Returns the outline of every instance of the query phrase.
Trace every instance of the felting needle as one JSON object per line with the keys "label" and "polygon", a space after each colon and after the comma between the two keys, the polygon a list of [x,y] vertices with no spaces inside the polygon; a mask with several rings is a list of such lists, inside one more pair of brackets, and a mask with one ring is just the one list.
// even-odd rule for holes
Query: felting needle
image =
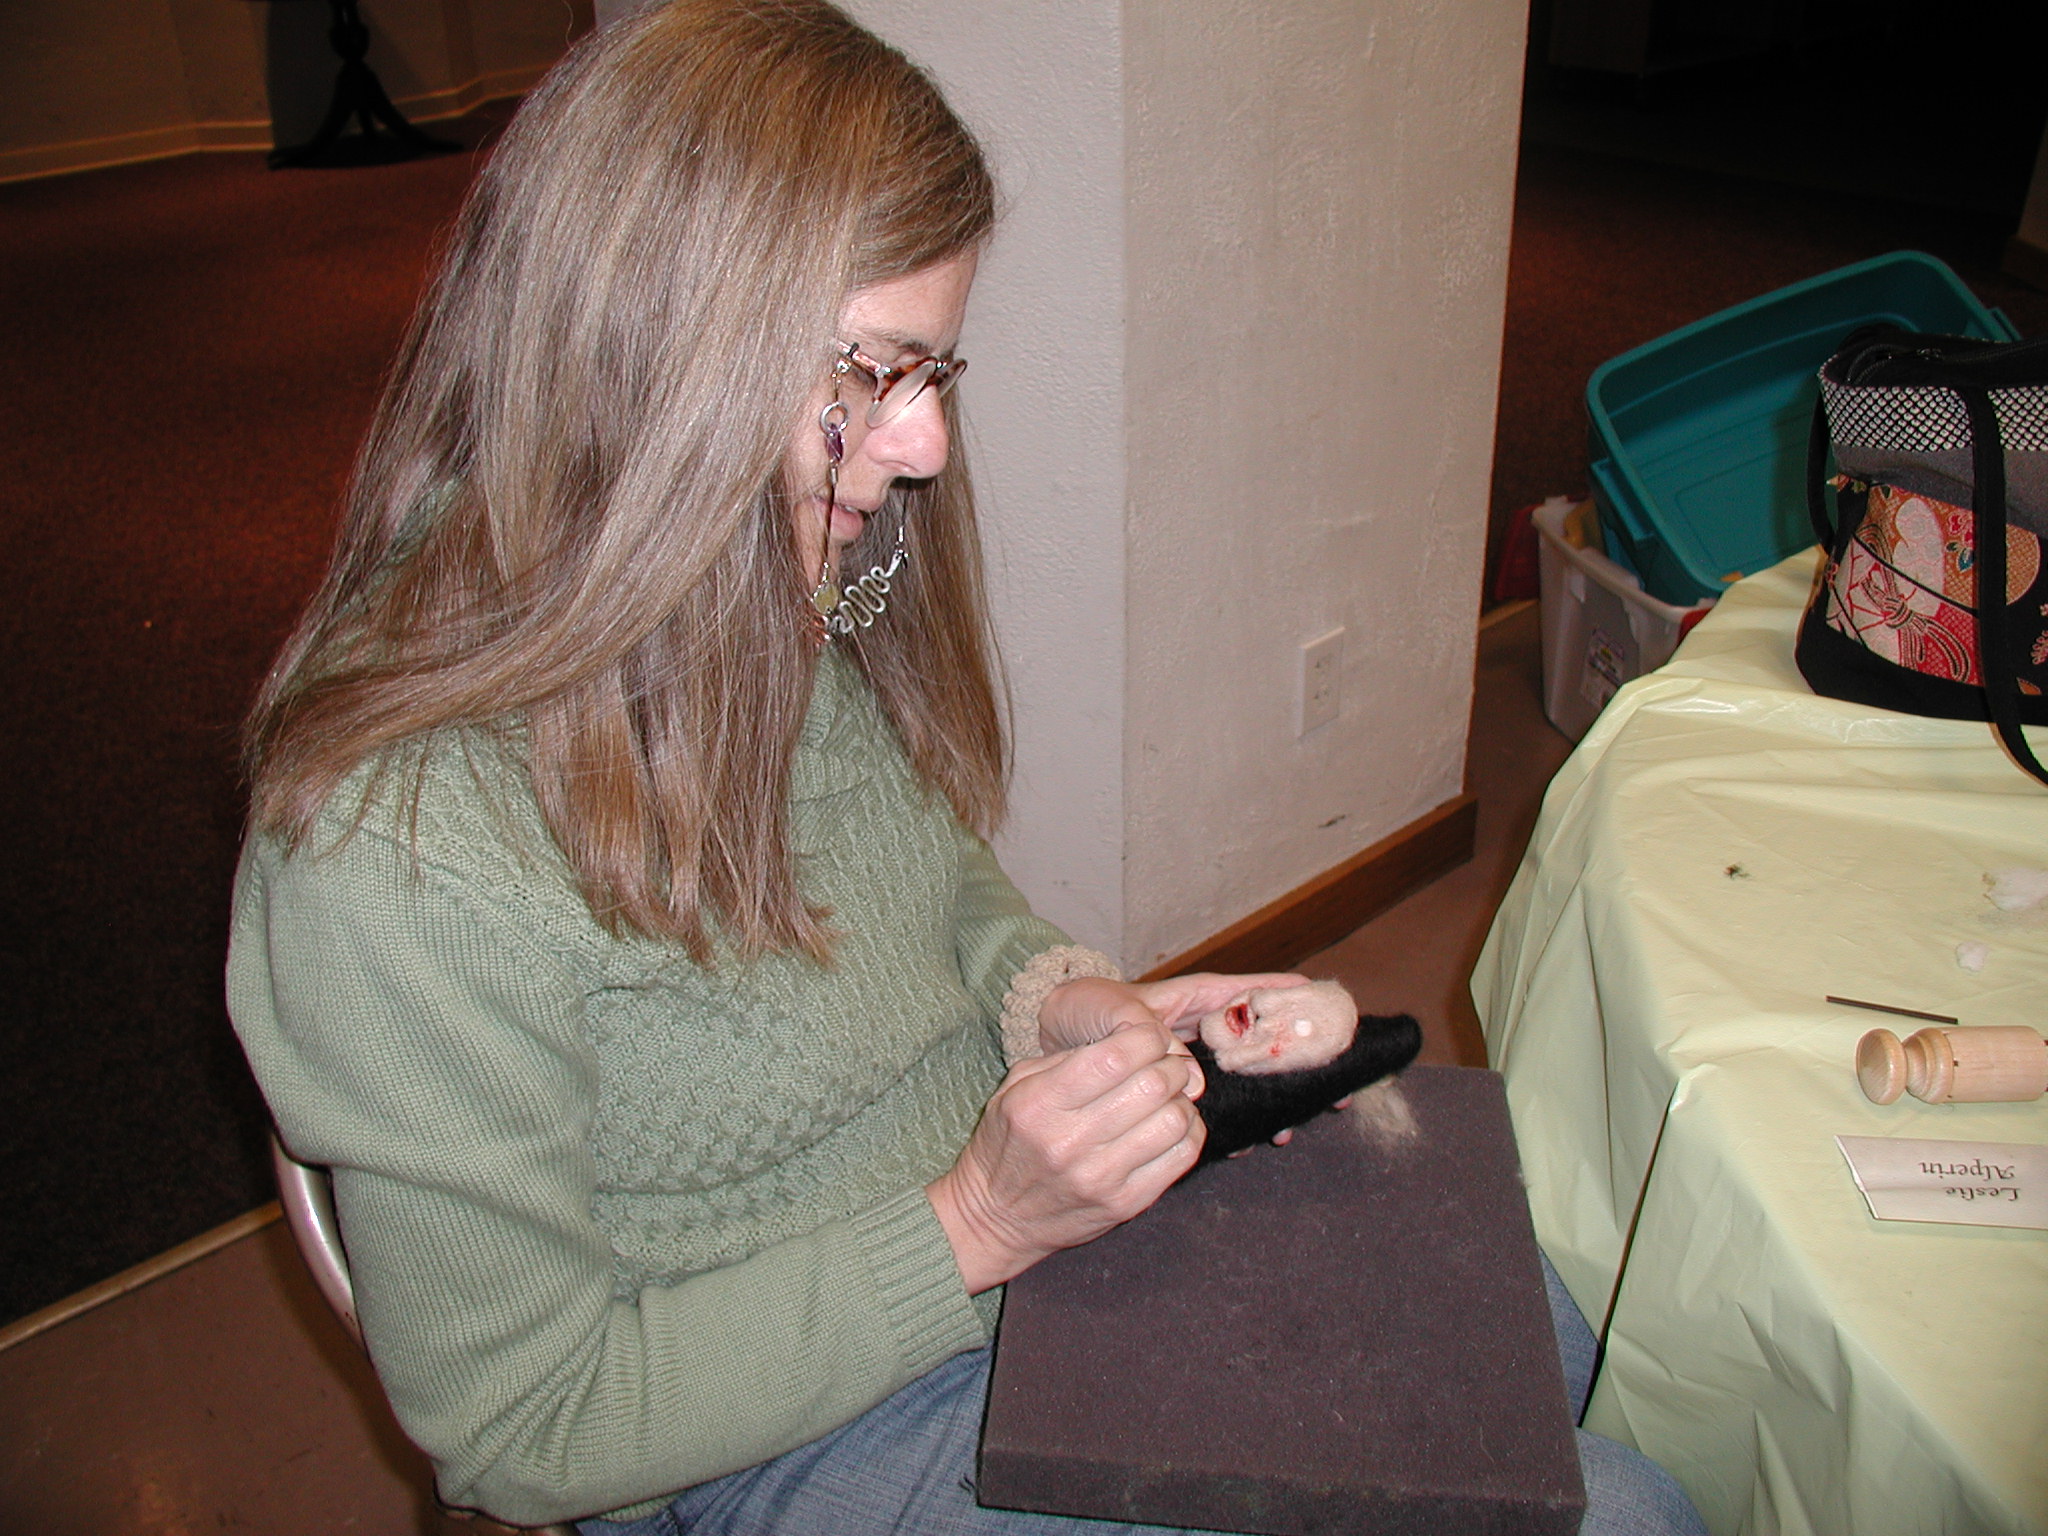
{"label": "felting needle", "polygon": [[1824,1000],[1830,1003],[1938,1023],[1957,1025],[1960,1021],[1956,1017],[1828,994]]}

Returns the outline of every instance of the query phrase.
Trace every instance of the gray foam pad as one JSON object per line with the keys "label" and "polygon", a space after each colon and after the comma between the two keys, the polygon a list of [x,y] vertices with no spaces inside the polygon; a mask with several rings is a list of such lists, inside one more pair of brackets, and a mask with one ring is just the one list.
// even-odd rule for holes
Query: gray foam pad
{"label": "gray foam pad", "polygon": [[1585,1507],[1565,1392],[1501,1081],[1490,1071],[1419,1066],[1400,1077],[1418,1129],[1410,1141],[1383,1144],[1337,1113],[1303,1126],[1291,1145],[1212,1165],[1171,1190],[1149,1212],[1091,1244],[1047,1259],[1008,1286],[981,1449],[978,1497],[993,1506],[1280,1536],[1338,1533],[1573,1533]]}

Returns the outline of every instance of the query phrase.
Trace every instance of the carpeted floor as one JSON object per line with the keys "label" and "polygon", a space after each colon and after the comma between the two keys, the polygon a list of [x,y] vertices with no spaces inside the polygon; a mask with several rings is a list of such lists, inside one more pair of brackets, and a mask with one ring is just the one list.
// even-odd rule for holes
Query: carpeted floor
{"label": "carpeted floor", "polygon": [[[0,188],[0,279],[11,324],[0,328],[0,542],[0,692],[12,709],[0,752],[0,985],[9,1001],[0,1034],[0,1322],[23,1315],[269,1199],[260,1107],[241,1067],[219,998],[226,909],[241,812],[233,742],[238,718],[324,559],[335,498],[440,227],[475,167],[467,154],[368,170],[267,173],[257,156],[200,156]],[[1603,358],[1731,302],[1865,255],[1913,244],[1945,256],[2029,332],[2048,330],[2048,301],[1998,277],[1992,263],[2006,230],[1990,215],[1926,212],[1547,147],[1525,153],[1513,250],[1494,495],[1495,514],[1583,483],[1583,382]],[[488,112],[461,125],[473,144],[502,116]]]}
{"label": "carpeted floor", "polygon": [[[259,1105],[229,1032],[220,995],[228,892],[242,817],[234,738],[248,699],[323,564],[335,498],[421,280],[431,242],[475,168],[468,152],[373,170],[267,172],[259,155],[198,156],[0,187],[0,272],[9,324],[0,328],[0,415],[7,421],[0,492],[0,691],[11,717],[0,743],[0,993],[8,1000],[0,1041],[0,1322],[66,1295],[271,1198]],[[487,111],[459,125],[474,144],[504,115]]]}

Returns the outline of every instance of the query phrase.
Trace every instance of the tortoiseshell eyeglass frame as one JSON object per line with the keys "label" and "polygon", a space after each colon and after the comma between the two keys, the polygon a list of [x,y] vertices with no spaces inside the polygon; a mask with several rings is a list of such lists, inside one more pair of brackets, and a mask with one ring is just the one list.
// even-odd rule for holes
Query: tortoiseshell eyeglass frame
{"label": "tortoiseshell eyeglass frame", "polygon": [[965,358],[917,357],[891,369],[863,352],[856,344],[841,341],[836,344],[838,355],[833,372],[842,377],[856,367],[872,381],[874,394],[863,415],[867,426],[876,427],[900,417],[929,388],[941,397],[955,385],[968,364]]}

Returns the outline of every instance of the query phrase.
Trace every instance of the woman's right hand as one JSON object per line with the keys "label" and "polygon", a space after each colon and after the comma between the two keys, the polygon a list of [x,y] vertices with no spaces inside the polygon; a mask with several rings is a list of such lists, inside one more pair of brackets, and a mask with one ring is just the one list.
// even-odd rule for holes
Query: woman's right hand
{"label": "woman's right hand", "polygon": [[956,1165],[926,1188],[971,1295],[1004,1282],[1053,1252],[1085,1243],[1143,1211],[1195,1165],[1207,1132],[1191,1101],[1202,1089],[1201,1071],[1182,1042],[1156,1020],[1125,1023],[1105,1038],[1083,1047],[1019,1062],[996,1091]]}

